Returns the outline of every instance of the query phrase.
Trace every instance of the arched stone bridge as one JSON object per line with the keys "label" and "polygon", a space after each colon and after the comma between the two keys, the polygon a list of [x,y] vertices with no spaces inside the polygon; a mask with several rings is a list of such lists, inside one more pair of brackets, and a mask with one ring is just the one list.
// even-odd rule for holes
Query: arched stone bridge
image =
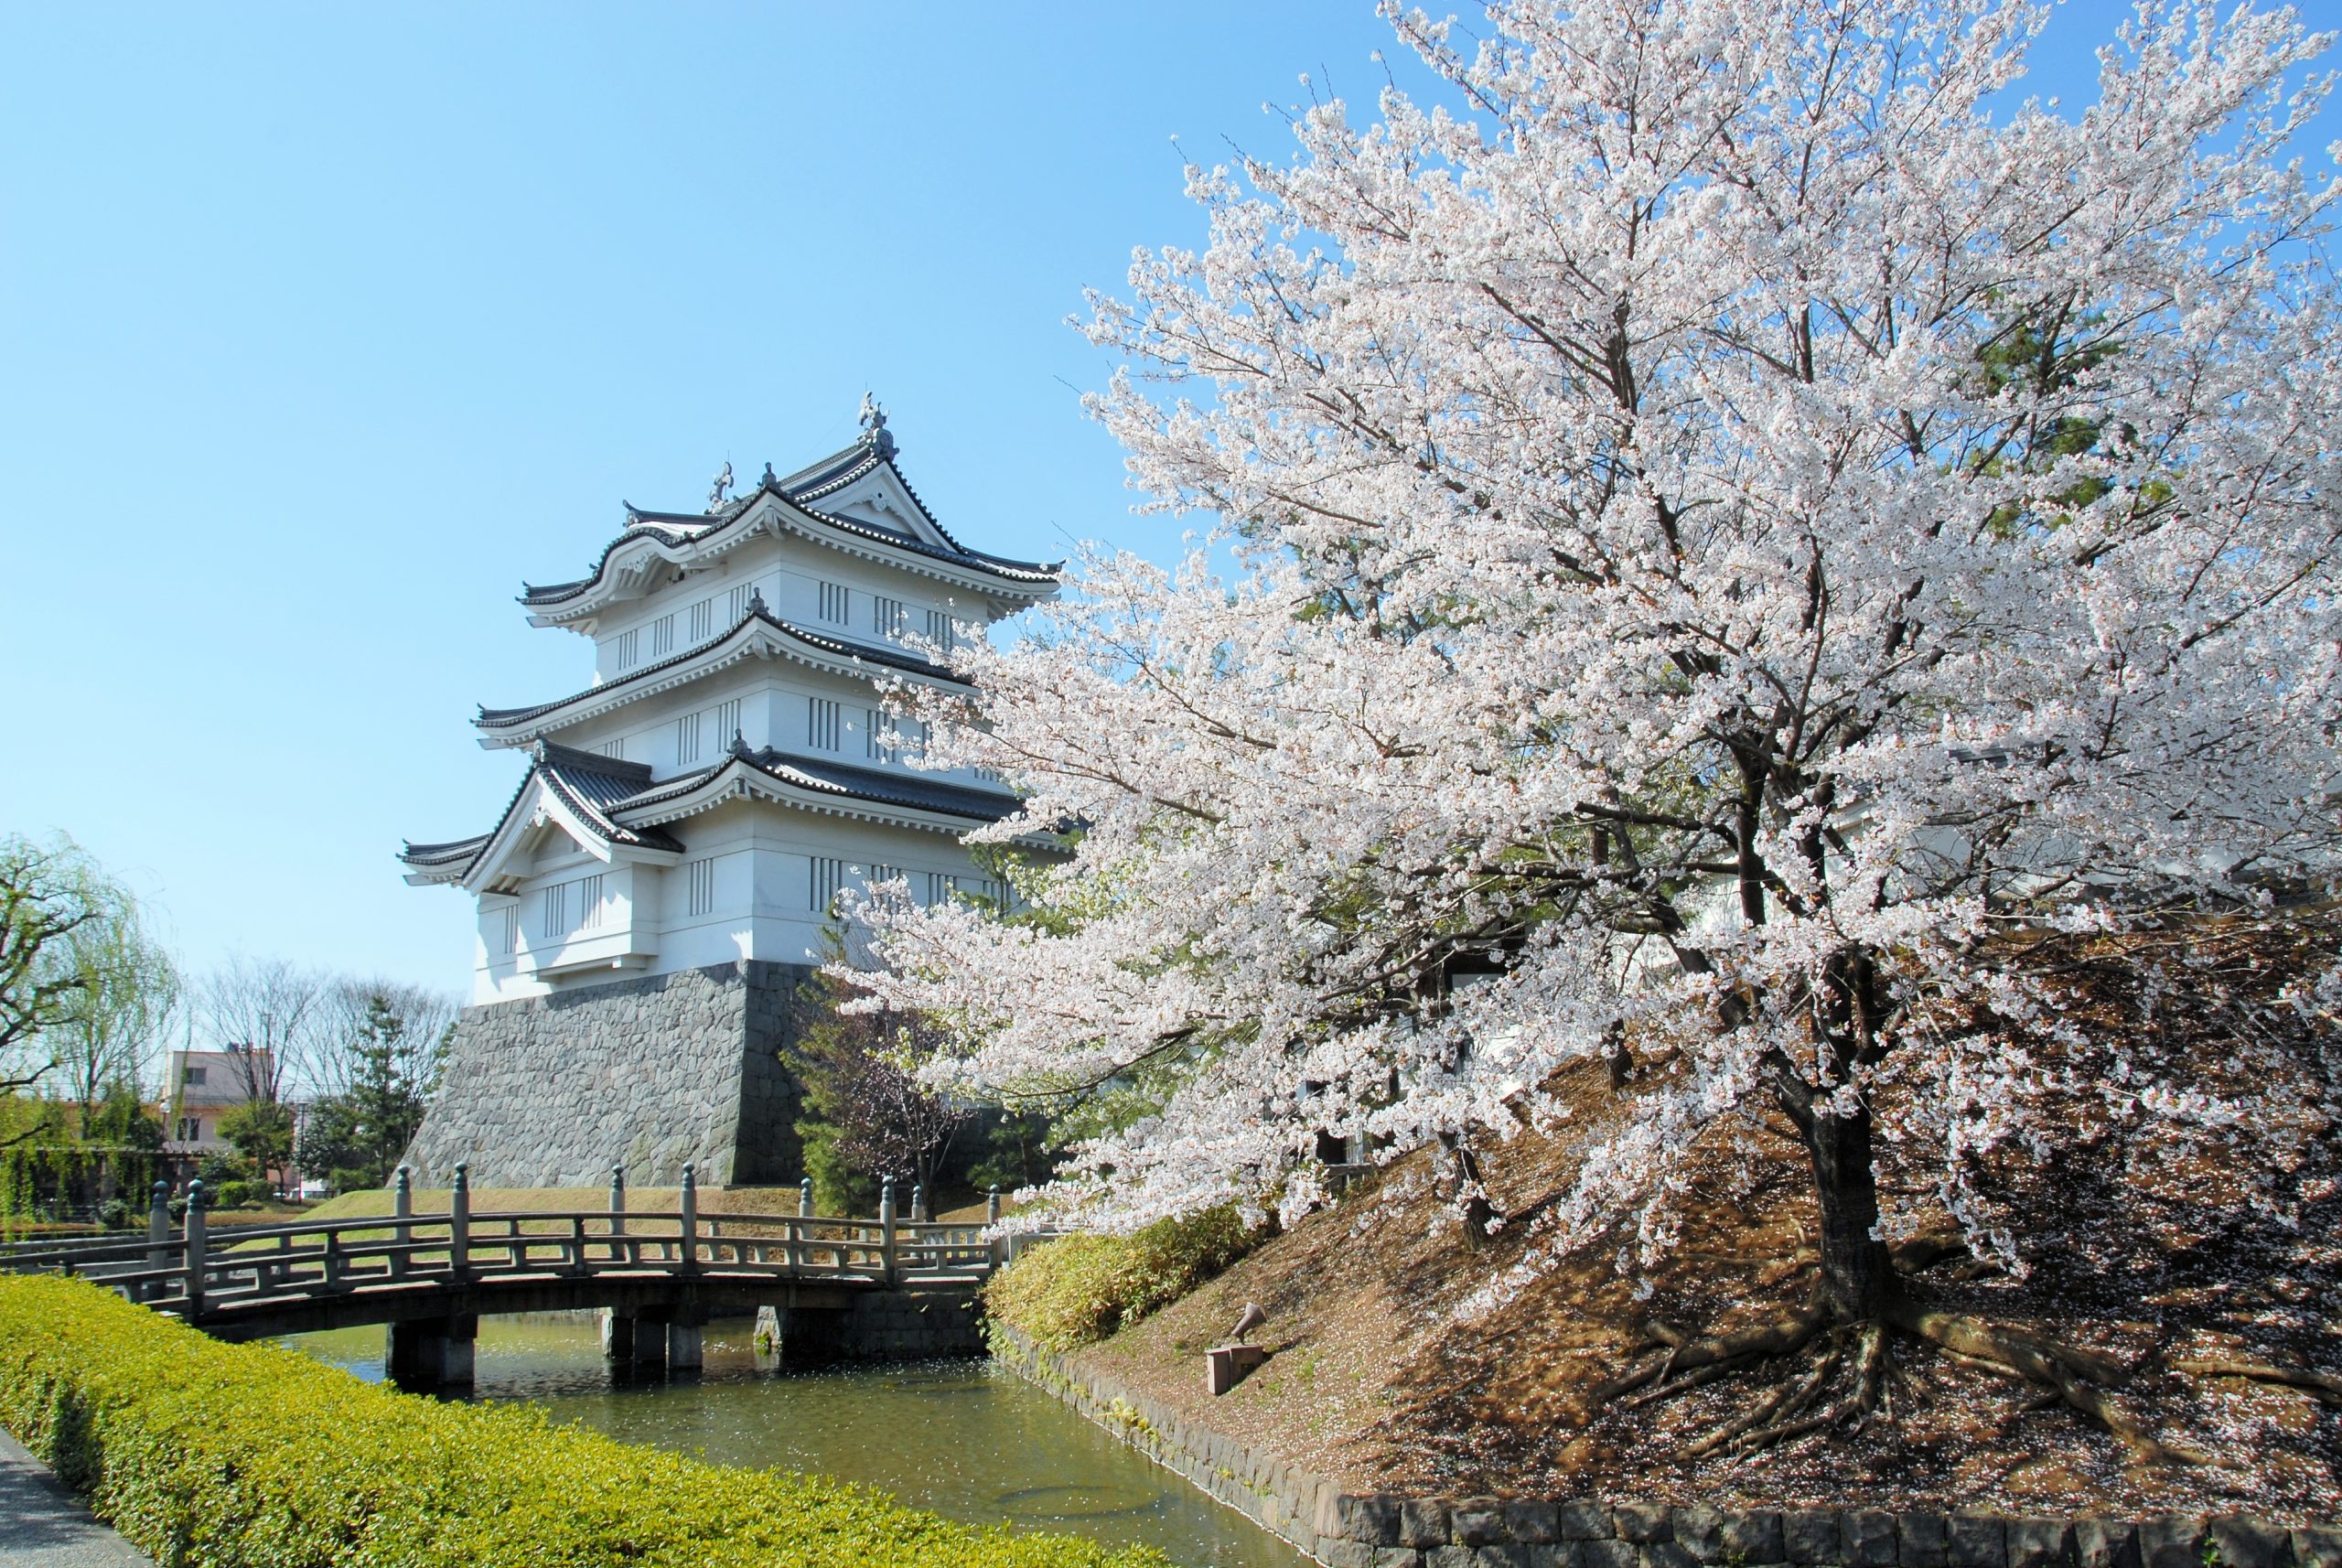
{"label": "arched stone bridge", "polygon": [[676,1211],[629,1211],[616,1183],[609,1208],[556,1212],[472,1212],[462,1169],[445,1213],[414,1213],[402,1179],[392,1216],[210,1230],[198,1183],[183,1227],[172,1227],[159,1190],[145,1238],[22,1244],[0,1252],[0,1270],[83,1275],[223,1339],[240,1341],[352,1326],[387,1325],[392,1376],[411,1386],[468,1386],[479,1315],[603,1308],[605,1353],[616,1360],[686,1369],[700,1365],[702,1327],[714,1316],[757,1316],[790,1365],[980,1349],[973,1295],[1000,1256],[983,1226],[897,1219],[889,1186],[877,1220],[816,1216],[803,1198],[798,1214],[697,1214],[695,1185],[688,1166]]}

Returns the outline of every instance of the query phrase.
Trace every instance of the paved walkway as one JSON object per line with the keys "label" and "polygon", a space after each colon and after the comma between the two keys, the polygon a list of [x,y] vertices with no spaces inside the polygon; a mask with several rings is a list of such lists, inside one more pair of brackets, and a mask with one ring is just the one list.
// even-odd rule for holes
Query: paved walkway
{"label": "paved walkway", "polygon": [[7,1433],[0,1429],[0,1568],[152,1568],[151,1560],[92,1516],[45,1467]]}

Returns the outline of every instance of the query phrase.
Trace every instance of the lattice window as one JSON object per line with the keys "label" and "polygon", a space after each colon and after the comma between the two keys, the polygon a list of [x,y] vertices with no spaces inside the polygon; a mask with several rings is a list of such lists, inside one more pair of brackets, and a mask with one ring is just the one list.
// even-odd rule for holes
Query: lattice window
{"label": "lattice window", "polygon": [[507,956],[517,952],[520,923],[520,907],[518,902],[504,906],[500,912],[500,950]]}
{"label": "lattice window", "polygon": [[543,908],[542,935],[548,939],[559,938],[566,935],[570,928],[568,911],[569,885],[564,883],[547,886],[542,892]]}
{"label": "lattice window", "polygon": [[639,628],[620,633],[613,640],[613,662],[615,670],[623,671],[630,668],[637,662]]}
{"label": "lattice window", "polygon": [[713,744],[720,749],[729,747],[736,736],[739,736],[742,725],[742,700],[735,699],[718,704],[711,713],[714,725]]}
{"label": "lattice window", "polygon": [[689,607],[689,638],[695,644],[707,639],[714,634],[714,598],[711,597]]}
{"label": "lattice window", "polygon": [[598,929],[602,924],[604,903],[602,875],[596,874],[581,879],[577,884],[580,916],[578,924],[580,929]]}
{"label": "lattice window", "polygon": [[895,754],[891,718],[879,708],[865,709],[865,731],[866,757],[881,761],[893,760]]}
{"label": "lattice window", "polygon": [[673,652],[677,618],[671,612],[651,624],[650,656],[655,660]]}
{"label": "lattice window", "polygon": [[812,748],[835,752],[840,748],[841,721],[841,705],[834,700],[808,697],[807,745]]}
{"label": "lattice window", "polygon": [[926,636],[928,640],[940,650],[949,651],[956,648],[956,622],[948,611],[931,609],[925,611]]}
{"label": "lattice window", "polygon": [[702,748],[702,716],[698,712],[681,715],[677,721],[677,746],[678,766],[693,764],[700,758]]}
{"label": "lattice window", "polygon": [[688,863],[687,915],[701,916],[712,913],[714,904],[714,859],[707,858]]}
{"label": "lattice window", "polygon": [[932,906],[948,900],[953,889],[954,878],[945,873],[929,872],[923,874],[920,904]]}
{"label": "lattice window", "polygon": [[906,627],[908,610],[903,601],[888,597],[873,596],[873,630],[881,637],[897,638],[901,636]]}
{"label": "lattice window", "polygon": [[846,585],[822,582],[819,585],[819,618],[825,622],[843,626],[850,624],[851,591]]}
{"label": "lattice window", "polygon": [[886,883],[898,881],[908,882],[908,874],[899,866],[882,864],[875,864],[870,867],[866,885],[873,887]]}
{"label": "lattice window", "polygon": [[836,898],[845,881],[845,861],[837,857],[811,856],[809,874],[809,908],[817,913],[827,914],[833,912]]}
{"label": "lattice window", "polygon": [[602,743],[599,748],[600,755],[606,757],[623,760],[625,756],[625,742],[623,736]]}

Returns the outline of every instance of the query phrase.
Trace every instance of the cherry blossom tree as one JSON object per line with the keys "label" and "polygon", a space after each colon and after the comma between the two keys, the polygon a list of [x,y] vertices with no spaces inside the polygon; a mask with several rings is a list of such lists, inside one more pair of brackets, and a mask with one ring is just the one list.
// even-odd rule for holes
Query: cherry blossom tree
{"label": "cherry blossom tree", "polygon": [[[968,705],[898,693],[934,728],[930,762],[993,768],[1028,794],[996,843],[1077,823],[1069,858],[1026,868],[1027,918],[872,903],[883,1002],[948,1020],[953,1040],[928,1072],[994,1093],[1136,1092],[1127,1116],[1078,1150],[1063,1196],[1117,1225],[1227,1200],[1308,1208],[1316,1133],[1364,1134],[1388,1155],[1445,1150],[1475,1223],[1499,1222],[1474,1176],[1520,1128],[1571,1132],[1557,1074],[1607,1061],[1633,1113],[1585,1132],[1575,1184],[1540,1217],[1527,1265],[1599,1243],[1631,1269],[1669,1246],[1693,1154],[1780,1118],[1801,1144],[1820,1218],[1816,1290],[1795,1313],[1638,1363],[1617,1386],[1793,1351],[1831,1329],[1850,1370],[1808,1424],[1872,1407],[1888,1338],[1909,1335],[2017,1370],[2124,1432],[2079,1352],[1914,1305],[1893,1250],[1918,1221],[1875,1178],[1882,1140],[1933,1160],[1935,1192],[1976,1249],[2023,1261],[1970,1183],[1978,1150],[2057,1143],[2044,1073],[2001,1034],[1935,1026],[1937,1004],[2054,1028],[2037,988],[1975,953],[2011,927],[2119,929],[2182,907],[2259,908],[2335,868],[2342,377],[2326,235],[2336,188],[2285,157],[2325,89],[2298,83],[2327,42],[2283,11],[2146,8],[2101,50],[2096,101],[2080,110],[2016,97],[2047,6],[2021,1],[1518,0],[1479,45],[1418,14],[1392,20],[1443,84],[1433,104],[1390,88],[1371,124],[1325,101],[1297,116],[1295,157],[1188,171],[1209,242],[1136,257],[1127,298],[1095,297],[1087,331],[1128,365],[1091,403],[1155,507],[1216,520],[1176,571],[1101,552],[1023,642],[954,654],[983,693]],[[2249,1141],[2298,1122],[2167,1062],[2088,1044],[2082,1087],[2137,1124]],[[1771,1401],[1727,1436],[1780,1433],[1804,1406]]]}

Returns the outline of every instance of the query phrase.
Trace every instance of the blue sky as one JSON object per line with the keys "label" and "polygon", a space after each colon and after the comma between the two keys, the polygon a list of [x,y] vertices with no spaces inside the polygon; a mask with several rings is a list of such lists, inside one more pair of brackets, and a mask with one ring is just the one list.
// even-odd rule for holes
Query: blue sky
{"label": "blue sky", "polygon": [[[910,477],[960,537],[1004,554],[1055,559],[1078,537],[1171,554],[1179,525],[1131,516],[1117,451],[1075,406],[1111,368],[1061,324],[1087,285],[1120,288],[1131,247],[1198,241],[1170,138],[1209,158],[1230,139],[1283,157],[1288,134],[1262,104],[1294,101],[1304,70],[1362,103],[1389,37],[1365,0],[1180,5],[11,6],[0,9],[0,642],[16,693],[0,757],[0,831],[69,831],[145,894],[191,965],[242,951],[457,987],[468,984],[470,921],[459,895],[405,887],[391,857],[399,841],[479,832],[519,779],[520,759],[473,745],[473,703],[521,703],[585,684],[590,650],[569,634],[530,629],[511,599],[521,581],[575,576],[619,528],[620,504],[696,506],[715,467],[789,468],[846,442],[865,385],[887,405]],[[2037,64],[2036,90],[2080,95],[2115,5],[2081,0],[2062,14]]]}

